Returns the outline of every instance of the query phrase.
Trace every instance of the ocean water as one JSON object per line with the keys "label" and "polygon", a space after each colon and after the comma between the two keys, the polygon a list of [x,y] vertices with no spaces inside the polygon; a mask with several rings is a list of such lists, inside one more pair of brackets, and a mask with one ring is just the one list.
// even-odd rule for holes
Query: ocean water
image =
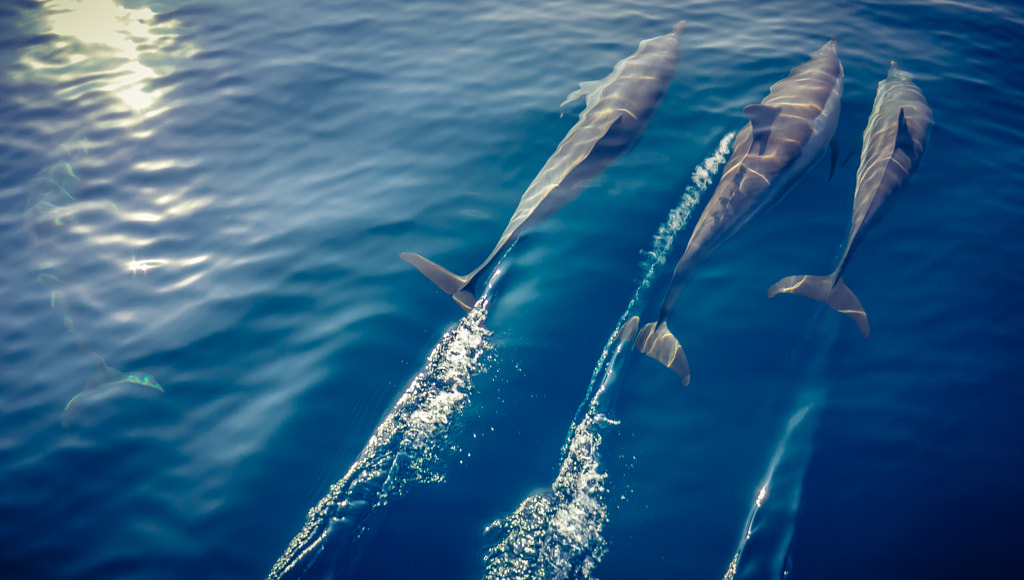
{"label": "ocean water", "polygon": [[[9,0],[0,14],[0,579],[466,578],[1013,578],[1019,575],[1024,464],[1024,338],[1024,137],[1024,67],[1016,54],[1024,34],[1024,9],[1011,2],[908,1],[462,2]],[[846,76],[838,134],[841,164],[829,180],[827,162],[813,168],[777,207],[754,218],[688,284],[670,321],[691,362],[691,386],[614,338],[629,315],[652,318],[749,105],[835,34]],[[490,250],[527,186],[573,124],[581,107],[559,108],[579,82],[603,78],[644,39],[664,34],[687,19],[676,77],[641,142],[559,214],[528,231],[499,262],[470,316],[397,256],[414,250],[458,272],[470,271]],[[783,275],[828,272],[838,258],[849,222],[861,134],[891,59],[912,73],[935,114],[928,152],[906,191],[857,251],[844,277],[869,314],[873,335],[866,341],[847,318],[808,300],[765,293]]]}

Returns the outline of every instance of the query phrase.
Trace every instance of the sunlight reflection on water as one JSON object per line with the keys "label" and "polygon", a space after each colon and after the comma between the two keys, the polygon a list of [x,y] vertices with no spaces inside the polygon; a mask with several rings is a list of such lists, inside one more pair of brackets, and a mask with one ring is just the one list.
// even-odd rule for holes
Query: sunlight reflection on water
{"label": "sunlight reflection on water", "polygon": [[46,58],[26,53],[25,63],[32,72],[43,72],[66,80],[91,72],[86,82],[71,84],[62,90],[62,97],[73,98],[95,89],[114,95],[130,108],[148,118],[163,111],[155,106],[166,89],[152,89],[148,83],[169,73],[168,57],[178,58],[190,56],[193,51],[177,44],[177,35],[167,28],[157,28],[155,14],[148,8],[128,9],[110,0],[50,0],[44,3],[46,31],[61,37],[54,45],[62,54]]}

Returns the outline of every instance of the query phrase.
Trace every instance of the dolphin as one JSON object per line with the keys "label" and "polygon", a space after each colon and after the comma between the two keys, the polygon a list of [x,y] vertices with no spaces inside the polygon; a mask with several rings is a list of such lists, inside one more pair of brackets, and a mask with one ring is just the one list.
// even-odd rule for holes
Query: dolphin
{"label": "dolphin", "polygon": [[687,386],[690,374],[687,360],[677,340],[666,325],[682,289],[697,267],[759,212],[778,203],[802,176],[819,161],[831,143],[831,171],[835,168],[837,156],[835,137],[843,88],[843,69],[837,54],[837,42],[834,38],[812,54],[810,60],[792,69],[788,76],[771,87],[769,95],[759,103],[743,108],[750,121],[737,135],[733,152],[723,171],[722,178],[695,227],[682,257],[675,267],[673,278],[662,303],[658,320],[641,327],[634,347],[674,371]]}
{"label": "dolphin", "polygon": [[418,254],[407,252],[400,254],[400,258],[411,264],[456,301],[468,313],[477,301],[474,292],[476,283],[487,269],[527,228],[552,216],[580,194],[589,182],[604,172],[616,160],[635,146],[666,93],[679,61],[678,39],[686,27],[684,21],[676,24],[671,33],[642,41],[634,54],[618,62],[608,76],[601,80],[580,83],[579,89],[570,94],[562,107],[586,96],[586,105],[577,122],[558,146],[526,191],[506,228],[488,257],[475,270],[464,276],[459,276]]}
{"label": "dolphin", "polygon": [[932,114],[921,91],[912,81],[912,76],[892,61],[887,78],[879,83],[871,115],[863,137],[864,143],[855,191],[851,224],[844,253],[836,269],[828,276],[788,276],[769,287],[768,294],[770,298],[779,293],[797,294],[819,301],[848,316],[857,324],[866,339],[870,332],[866,313],[857,298],[844,283],[842,276],[854,251],[868,233],[878,222],[903,190],[911,174],[917,169],[926,147],[932,121]]}
{"label": "dolphin", "polygon": [[[160,385],[154,377],[145,373],[124,373],[112,367],[108,366],[102,356],[91,351],[87,353],[92,357],[99,367],[99,371],[91,377],[84,389],[68,401],[61,415],[61,425],[66,428],[70,426],[71,414],[78,405],[80,399],[88,393],[106,391],[120,384],[135,384],[154,389],[160,392],[165,392],[164,388]],[[70,332],[75,333],[74,329],[69,327]],[[70,323],[67,317],[64,322]]]}

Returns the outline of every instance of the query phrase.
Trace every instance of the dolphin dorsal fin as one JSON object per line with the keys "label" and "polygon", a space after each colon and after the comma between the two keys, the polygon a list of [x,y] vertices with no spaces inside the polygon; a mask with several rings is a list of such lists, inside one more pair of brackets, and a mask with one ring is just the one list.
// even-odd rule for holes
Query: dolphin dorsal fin
{"label": "dolphin dorsal fin", "polygon": [[752,127],[752,140],[751,151],[756,146],[759,155],[764,153],[770,134],[772,124],[780,112],[781,108],[760,104],[752,104],[745,107],[742,111],[749,117]]}
{"label": "dolphin dorsal fin", "polygon": [[912,159],[915,149],[914,141],[910,133],[905,117],[904,109],[900,108],[898,120],[898,128],[894,148],[894,153],[901,150],[905,152],[908,157]]}

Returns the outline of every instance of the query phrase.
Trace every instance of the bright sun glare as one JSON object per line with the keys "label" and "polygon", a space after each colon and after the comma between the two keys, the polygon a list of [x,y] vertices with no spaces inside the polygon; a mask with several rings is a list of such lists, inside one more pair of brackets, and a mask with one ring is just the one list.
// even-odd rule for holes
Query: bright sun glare
{"label": "bright sun glare", "polygon": [[154,13],[147,8],[132,9],[124,8],[113,0],[47,0],[45,4],[47,11],[47,23],[51,32],[62,37],[62,42],[66,45],[68,39],[74,39],[91,50],[88,55],[75,55],[72,62],[82,62],[93,56],[113,57],[121,63],[103,77],[105,84],[103,89],[115,95],[134,110],[144,113],[150,110],[160,95],[157,91],[145,90],[149,80],[159,78],[158,72],[140,62],[141,46],[160,46],[161,37],[152,30]]}

